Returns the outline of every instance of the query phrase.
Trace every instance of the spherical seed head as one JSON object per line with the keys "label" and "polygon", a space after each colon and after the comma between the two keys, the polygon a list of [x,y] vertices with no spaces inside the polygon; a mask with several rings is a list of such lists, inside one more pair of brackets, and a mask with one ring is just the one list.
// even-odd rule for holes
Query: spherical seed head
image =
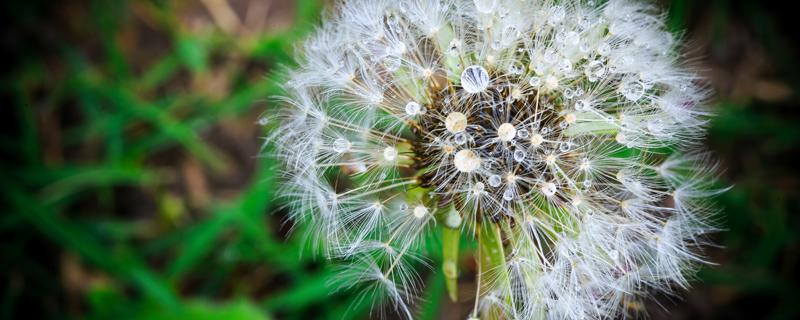
{"label": "spherical seed head", "polygon": [[467,173],[472,172],[478,169],[481,163],[481,161],[477,154],[471,150],[467,149],[462,149],[455,154],[454,160],[454,164],[456,168],[459,172]]}
{"label": "spherical seed head", "polygon": [[695,250],[712,227],[713,206],[709,203],[708,156],[682,152],[697,149],[710,113],[702,107],[708,91],[698,84],[697,72],[684,66],[680,48],[654,6],[626,0],[591,1],[503,0],[443,1],[439,0],[379,1],[343,1],[299,51],[298,67],[290,72],[283,99],[288,107],[272,119],[281,123],[270,137],[282,165],[283,195],[294,219],[309,222],[309,238],[316,239],[329,257],[359,265],[345,283],[376,281],[367,288],[381,288],[406,318],[411,318],[417,278],[408,262],[418,259],[430,231],[458,226],[462,233],[484,241],[477,233],[483,225],[497,227],[503,240],[492,252],[509,254],[505,265],[482,268],[489,290],[481,290],[475,318],[533,319],[598,319],[627,317],[626,304],[641,298],[648,290],[669,292],[688,285],[688,276],[702,258]]}

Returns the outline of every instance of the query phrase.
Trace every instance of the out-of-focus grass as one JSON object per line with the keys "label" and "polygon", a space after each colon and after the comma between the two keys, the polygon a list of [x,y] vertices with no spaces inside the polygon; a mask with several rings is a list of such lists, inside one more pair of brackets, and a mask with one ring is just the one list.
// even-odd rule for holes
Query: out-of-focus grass
{"label": "out-of-focus grass", "polygon": [[[3,74],[0,92],[7,102],[0,147],[2,159],[0,238],[0,275],[0,318],[225,318],[238,319],[365,318],[371,306],[351,293],[333,293],[328,285],[337,271],[304,247],[300,237],[289,237],[273,195],[275,174],[270,157],[259,157],[261,129],[256,123],[260,113],[272,110],[267,97],[277,93],[281,78],[280,65],[291,65],[292,47],[316,24],[323,3],[315,0],[287,1],[253,0],[157,1],[10,1],[2,3],[3,49],[14,57],[10,71]],[[735,187],[719,199],[728,216],[721,221],[726,230],[717,236],[724,248],[708,250],[719,266],[702,269],[698,286],[683,302],[665,305],[674,317],[735,318],[791,318],[797,316],[798,220],[798,170],[793,155],[800,145],[796,91],[798,87],[794,44],[781,36],[782,28],[771,19],[776,14],[754,1],[696,3],[678,0],[668,3],[671,30],[691,29],[687,37],[699,46],[718,94],[718,116],[711,125],[709,143],[728,169],[721,182]],[[418,312],[423,319],[462,318],[463,306],[448,304],[441,272],[424,273],[428,285]],[[753,305],[759,313],[747,313]],[[668,317],[655,309],[657,317]]]}

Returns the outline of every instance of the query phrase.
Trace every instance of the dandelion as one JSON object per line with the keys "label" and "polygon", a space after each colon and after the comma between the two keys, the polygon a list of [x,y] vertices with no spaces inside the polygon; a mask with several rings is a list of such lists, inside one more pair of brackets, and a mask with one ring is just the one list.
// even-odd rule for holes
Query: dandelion
{"label": "dandelion", "polygon": [[[289,72],[279,124],[269,138],[282,165],[283,193],[293,218],[309,226],[302,231],[324,254],[346,266],[339,278],[345,287],[383,296],[396,314],[411,319],[422,285],[417,271],[431,262],[424,256],[432,244],[442,245],[442,267],[451,299],[458,299],[459,255],[471,254],[477,262],[475,303],[469,319],[602,319],[628,316],[649,293],[673,293],[688,286],[693,271],[703,262],[704,234],[714,231],[713,180],[716,169],[698,147],[710,114],[702,107],[709,93],[685,63],[676,38],[665,29],[663,16],[651,5],[630,1],[520,0],[345,1],[327,15],[321,28],[301,47],[298,67]],[[477,242],[476,252],[458,252],[461,238]]]}

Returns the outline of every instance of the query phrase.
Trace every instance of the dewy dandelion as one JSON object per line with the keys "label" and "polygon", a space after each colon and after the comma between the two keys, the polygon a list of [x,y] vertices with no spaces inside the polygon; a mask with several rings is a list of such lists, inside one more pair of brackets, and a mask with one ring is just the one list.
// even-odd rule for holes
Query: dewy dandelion
{"label": "dewy dandelion", "polygon": [[[300,48],[299,66],[291,72],[282,101],[281,123],[270,137],[282,166],[284,195],[293,218],[307,223],[303,231],[324,253],[348,267],[340,275],[346,287],[389,299],[395,313],[412,319],[422,284],[416,271],[430,262],[424,255],[432,245],[442,246],[442,268],[451,298],[458,298],[457,276],[464,271],[461,256],[473,256],[477,263],[475,306],[469,317],[484,319],[571,319],[628,317],[650,292],[672,293],[687,286],[694,269],[704,261],[699,251],[716,211],[708,199],[720,191],[711,189],[715,168],[698,148],[709,115],[703,106],[708,93],[685,63],[677,40],[665,29],[663,17],[654,6],[631,1],[463,0],[347,1],[328,12],[321,28]],[[459,253],[461,239],[474,239],[477,249]]]}

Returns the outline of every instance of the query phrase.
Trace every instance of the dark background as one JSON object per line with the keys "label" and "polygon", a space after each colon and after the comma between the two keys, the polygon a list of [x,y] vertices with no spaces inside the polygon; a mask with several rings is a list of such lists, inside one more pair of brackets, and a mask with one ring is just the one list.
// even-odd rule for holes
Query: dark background
{"label": "dark background", "polygon": [[[305,250],[298,236],[290,236],[272,196],[274,176],[271,158],[262,156],[259,115],[274,106],[267,98],[278,93],[282,66],[290,66],[293,45],[310,31],[327,3],[315,0],[89,1],[9,1],[0,3],[0,49],[2,53],[0,163],[0,319],[127,318],[327,319],[368,318],[370,306],[350,292],[332,294],[326,284],[336,274],[329,264]],[[715,265],[701,269],[692,289],[675,297],[658,297],[647,306],[653,319],[791,319],[800,317],[798,282],[800,183],[800,134],[798,36],[800,15],[788,1],[678,1],[658,2],[669,14],[669,29],[683,31],[689,43],[687,52],[715,89],[714,110],[717,114],[710,126],[707,142],[725,168],[721,183],[734,187],[718,199],[726,214],[720,221],[725,230],[713,236],[721,246],[707,251]],[[426,272],[428,286],[418,310],[421,319],[464,319],[470,306],[471,275],[462,278],[463,304],[448,303],[438,272]]]}

